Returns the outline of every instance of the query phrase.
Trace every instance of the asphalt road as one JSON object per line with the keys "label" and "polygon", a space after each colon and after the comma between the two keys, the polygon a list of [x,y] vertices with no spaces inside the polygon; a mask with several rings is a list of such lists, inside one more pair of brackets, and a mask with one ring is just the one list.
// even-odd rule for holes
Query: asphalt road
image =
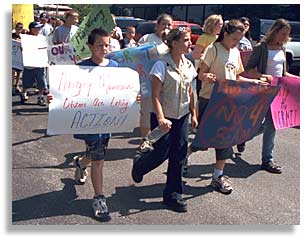
{"label": "asphalt road", "polygon": [[114,134],[110,142],[105,162],[104,181],[104,189],[111,217],[111,221],[103,222],[92,218],[91,201],[93,194],[92,184],[90,180],[83,186],[75,185],[73,180],[74,168],[72,161],[74,156],[84,151],[83,141],[74,139],[69,135],[46,136],[48,111],[47,107],[36,106],[36,96],[32,95],[26,105],[20,105],[18,96],[13,97],[12,118],[12,158],[11,171],[12,207],[11,220],[13,225],[93,225],[148,226],[181,225],[186,226],[213,225],[267,225],[271,226],[282,225],[276,230],[281,231],[292,231],[291,225],[300,225],[300,128],[295,128],[278,131],[276,139],[275,156],[276,161],[283,167],[283,174],[279,175],[270,174],[260,169],[261,149],[261,135],[247,143],[246,151],[226,164],[225,173],[230,176],[234,190],[231,195],[225,195],[213,190],[210,186],[214,163],[215,154],[213,149],[203,152],[195,152],[190,159],[189,174],[184,178],[185,184],[185,195],[188,205],[188,213],[177,213],[166,209],[162,203],[162,193],[165,181],[166,163],[144,177],[144,181],[139,184],[134,184],[130,175],[132,164],[132,158],[139,141],[139,132],[137,128],[133,133],[123,134]]}

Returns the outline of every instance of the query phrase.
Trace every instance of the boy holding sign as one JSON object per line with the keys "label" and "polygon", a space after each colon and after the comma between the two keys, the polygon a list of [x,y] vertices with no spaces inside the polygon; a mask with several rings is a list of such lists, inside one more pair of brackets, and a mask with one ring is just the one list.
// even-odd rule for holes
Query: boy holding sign
{"label": "boy holding sign", "polygon": [[[75,156],[74,161],[76,167],[75,174],[75,179],[78,184],[84,184],[88,174],[86,168],[92,162],[91,171],[91,178],[94,191],[94,196],[92,205],[95,218],[101,218],[110,219],[105,197],[103,193],[103,173],[104,159],[110,136],[110,134],[74,134],[75,138],[84,140],[86,145],[86,151],[85,156],[81,157]],[[84,60],[77,65],[85,66],[108,67],[118,67],[118,63],[113,60],[104,58],[109,51],[110,35],[104,30],[100,28],[91,31],[88,38],[88,45],[91,52],[91,58]],[[48,95],[48,99],[49,101],[53,99],[52,95]]]}

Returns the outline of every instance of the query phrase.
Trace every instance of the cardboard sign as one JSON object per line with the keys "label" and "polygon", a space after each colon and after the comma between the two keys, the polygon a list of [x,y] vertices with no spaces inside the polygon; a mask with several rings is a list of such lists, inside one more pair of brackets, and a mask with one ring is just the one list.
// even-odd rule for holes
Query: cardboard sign
{"label": "cardboard sign", "polygon": [[279,91],[279,87],[270,86],[268,87],[251,83],[229,80],[224,80],[220,81],[216,81],[214,87],[211,97],[199,125],[199,129],[192,145],[199,148],[216,148],[220,149],[230,147],[241,143],[253,138],[259,129],[272,101],[278,92]]}
{"label": "cardboard sign", "polygon": [[109,53],[106,57],[114,60],[118,62],[119,66],[128,67],[138,72],[140,80],[141,94],[144,97],[150,97],[152,93],[151,84],[150,71],[153,66],[155,62],[161,58],[158,48],[151,44],[147,44],[136,47],[126,48],[122,50]]}
{"label": "cardboard sign", "polygon": [[55,45],[48,46],[48,52],[49,64],[52,65],[76,65],[79,60],[76,51],[71,43],[67,43],[63,44]]}
{"label": "cardboard sign", "polygon": [[51,135],[56,134],[86,134],[107,133],[130,132],[136,127],[139,114],[139,105],[136,101],[136,97],[139,92],[139,82],[138,73],[128,68],[96,67],[72,65],[51,65],[49,68],[50,91],[54,98],[49,107],[49,113],[47,133]]}
{"label": "cardboard sign", "polygon": [[78,55],[83,59],[91,56],[91,53],[87,45],[88,37],[89,33],[94,29],[97,28],[101,28],[108,32],[112,31],[115,25],[109,9],[106,5],[97,5],[93,9],[86,17],[82,22],[74,36],[72,37],[71,41],[76,50]]}
{"label": "cardboard sign", "polygon": [[21,42],[17,41],[12,39],[12,68],[19,69],[17,70],[22,70],[24,69],[23,62],[22,54],[21,49]]}
{"label": "cardboard sign", "polygon": [[271,109],[274,125],[276,129],[281,129],[288,128],[296,126],[300,126],[300,77],[282,77],[280,78],[276,78],[272,81],[272,85],[276,86],[280,86],[280,90],[271,105]]}
{"label": "cardboard sign", "polygon": [[40,67],[40,68],[48,66],[48,62],[47,47],[48,46],[46,37],[42,35],[34,36],[35,35],[20,34],[21,38],[22,51],[23,59],[23,63],[25,67]]}

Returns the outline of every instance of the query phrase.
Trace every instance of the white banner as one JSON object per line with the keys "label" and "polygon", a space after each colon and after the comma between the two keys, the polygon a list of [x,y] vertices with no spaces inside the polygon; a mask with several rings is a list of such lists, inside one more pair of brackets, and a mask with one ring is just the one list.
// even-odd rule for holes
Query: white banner
{"label": "white banner", "polygon": [[53,100],[49,106],[48,127],[47,132],[49,135],[58,134],[83,134],[106,133],[131,132],[137,125],[139,114],[139,105],[136,101],[136,97],[139,92],[140,86],[138,73],[129,68],[94,67],[73,65],[51,65],[49,68],[50,91],[53,96]]}
{"label": "white banner", "polygon": [[46,37],[42,35],[34,36],[35,35],[20,34],[21,38],[22,51],[23,59],[23,63],[25,67],[40,67],[40,68],[48,66],[48,62],[47,47],[48,45]]}
{"label": "white banner", "polygon": [[12,68],[13,68],[17,69],[22,70],[24,69],[22,56],[21,47],[21,42],[17,41],[12,39]]}
{"label": "white banner", "polygon": [[52,65],[75,65],[80,60],[77,58],[77,54],[76,51],[72,45],[71,43],[66,43],[64,44],[54,45],[48,46],[48,52],[49,64]]}

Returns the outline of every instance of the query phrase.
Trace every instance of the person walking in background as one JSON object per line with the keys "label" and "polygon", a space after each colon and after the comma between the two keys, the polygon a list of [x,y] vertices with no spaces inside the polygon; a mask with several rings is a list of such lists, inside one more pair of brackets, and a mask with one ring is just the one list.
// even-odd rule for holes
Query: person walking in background
{"label": "person walking in background", "polygon": [[[239,20],[243,23],[245,30],[245,34],[243,38],[240,41],[237,47],[239,50],[240,51],[252,51],[252,40],[250,30],[250,23],[249,18],[245,17],[241,17]],[[245,151],[245,149],[246,143],[244,142],[245,143],[238,144],[237,147],[238,152],[241,153]]]}
{"label": "person walking in background", "polygon": [[126,48],[135,47],[137,46],[137,42],[134,39],[136,32],[136,30],[134,26],[127,26],[126,29],[126,35],[124,39],[123,40],[122,48]]}
{"label": "person walking in background", "polygon": [[49,16],[45,12],[40,14],[40,23],[43,24],[42,28],[41,28],[39,33],[43,35],[43,36],[47,36],[53,32],[53,30],[54,30],[52,25],[48,23]]}
{"label": "person walking in background", "polygon": [[[284,46],[289,40],[291,27],[286,19],[277,19],[272,25],[260,43],[255,46],[246,66],[246,71],[256,78],[266,78],[270,83],[274,77],[280,77],[285,76],[296,77],[286,71],[286,54]],[[274,126],[270,108],[268,109],[263,126],[263,134],[262,157],[262,163],[261,168],[271,173],[275,173],[279,174],[282,173],[282,168],[274,161],[273,154],[276,131]]]}
{"label": "person walking in background", "polygon": [[240,41],[238,45],[238,49],[241,51],[252,51],[252,39],[250,31],[250,22],[249,18],[245,17],[241,17],[240,20],[243,24],[245,28],[245,34],[243,38]]}
{"label": "person walking in background", "polygon": [[[23,78],[23,87],[21,95],[20,93],[21,103],[23,104],[28,100],[27,89],[33,87],[35,82],[37,84],[38,92],[39,97],[38,95],[37,101],[38,105],[42,106],[46,106],[45,100],[44,97],[44,93],[48,93],[48,90],[45,73],[45,68],[38,67],[34,67],[26,66],[28,67],[24,67],[22,80]],[[43,25],[41,23],[37,22],[31,22],[29,25],[29,34],[31,35],[38,36],[40,30]]]}
{"label": "person walking in background", "polygon": [[[156,45],[161,54],[166,53],[169,51],[168,45],[164,43],[164,39],[172,28],[172,22],[173,20],[171,16],[167,14],[162,14],[158,16],[157,21],[155,28],[155,32],[150,34],[147,34],[143,36],[139,39],[138,44],[141,45],[146,43],[150,43]],[[148,97],[142,96],[140,106],[140,124],[141,138],[145,138],[150,131],[150,113],[152,108],[151,97]]]}
{"label": "person walking in background", "polygon": [[69,43],[79,27],[75,25],[78,23],[78,19],[79,15],[75,10],[71,10],[65,13],[65,21],[63,25],[57,27],[54,31],[52,40],[53,44],[56,44]]}
{"label": "person walking in background", "polygon": [[[202,34],[198,39],[194,48],[193,53],[193,58],[195,62],[195,66],[198,70],[199,73],[199,71],[198,66],[199,68],[199,62],[206,48],[211,44],[216,41],[217,37],[221,30],[223,25],[223,20],[221,15],[214,14],[209,16],[208,16],[204,22],[203,29],[205,33]],[[198,79],[196,79],[196,92],[199,97],[199,93],[201,88],[201,81]]]}
{"label": "person walking in background", "polygon": [[[20,77],[22,70],[14,68],[12,68],[12,82],[13,86],[12,91],[13,94],[19,94],[21,91],[20,86],[19,88]],[[20,34],[22,33],[23,28],[23,24],[19,22],[16,24],[14,31],[15,30],[12,34],[12,39],[20,42],[21,40]]]}
{"label": "person walking in background", "polygon": [[153,145],[154,149],[152,159],[139,159],[133,163],[132,173],[132,177],[135,182],[142,182],[143,176],[160,165],[168,158],[168,165],[166,186],[163,193],[163,202],[171,209],[178,212],[187,212],[187,205],[182,196],[183,192],[182,173],[182,165],[187,153],[188,139],[188,133],[189,111],[191,112],[191,121],[192,127],[197,127],[197,122],[196,113],[194,105],[194,98],[192,90],[192,82],[197,74],[193,64],[183,55],[191,51],[191,46],[190,33],[187,31],[181,31],[178,29],[173,29],[167,34],[166,41],[170,51],[163,58],[155,63],[151,70],[150,74],[152,78],[152,91],[153,113],[151,113],[151,130],[159,126],[160,130],[167,133]]}
{"label": "person walking in background", "polygon": [[[241,76],[240,75],[244,70],[241,59],[239,50],[237,49],[237,45],[244,35],[245,27],[239,20],[229,20],[223,27],[217,39],[214,44],[208,46],[202,59],[200,66],[199,79],[202,80],[202,87],[199,94],[199,121],[201,120],[212,93],[214,83],[217,79],[221,80],[225,79],[252,82],[262,84],[269,84],[255,79],[248,79]],[[232,158],[233,151],[231,147],[223,149],[215,149],[216,155],[216,161],[211,185],[222,193],[229,194],[233,191],[233,189],[229,182],[229,177],[224,175],[223,173],[225,165],[227,159]]]}

